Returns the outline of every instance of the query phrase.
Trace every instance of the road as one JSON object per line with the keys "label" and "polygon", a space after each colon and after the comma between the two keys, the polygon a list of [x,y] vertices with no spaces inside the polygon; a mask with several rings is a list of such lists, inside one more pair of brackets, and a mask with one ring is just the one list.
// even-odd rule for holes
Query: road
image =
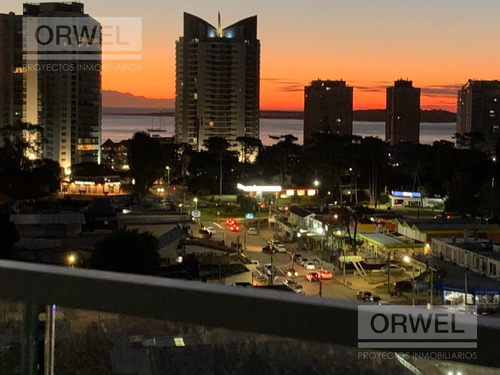
{"label": "road", "polygon": [[[260,265],[271,263],[279,270],[283,271],[292,265],[292,255],[295,249],[294,244],[285,244],[290,253],[273,253],[271,261],[271,254],[262,252],[262,248],[267,244],[267,239],[262,236],[270,237],[270,232],[264,229],[260,235],[246,235],[246,249],[245,246],[245,230],[240,222],[240,232],[231,232],[225,222],[203,221],[203,224],[207,227],[213,226],[217,233],[213,237],[214,240],[224,240],[229,247],[232,242],[239,242],[243,245],[245,255],[251,259],[259,261]],[[330,280],[323,280],[321,287],[323,297],[333,298],[356,299],[356,292],[346,287],[336,279]],[[319,295],[320,289],[320,283],[307,281],[306,275],[313,270],[307,270],[298,264],[294,264],[293,267],[300,275],[294,279],[302,285],[305,293],[308,295]],[[313,258],[315,254],[302,252],[303,257]],[[197,233],[198,227],[193,226],[193,233]]]}

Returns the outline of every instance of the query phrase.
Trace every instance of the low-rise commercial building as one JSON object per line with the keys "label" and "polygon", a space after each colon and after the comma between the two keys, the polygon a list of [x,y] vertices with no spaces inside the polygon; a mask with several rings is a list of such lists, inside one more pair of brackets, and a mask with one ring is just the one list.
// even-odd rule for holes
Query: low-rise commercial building
{"label": "low-rise commercial building", "polygon": [[441,239],[433,238],[432,254],[437,257],[445,261],[450,262],[466,269],[477,273],[484,276],[500,280],[500,244],[491,242],[487,240],[481,240],[461,238],[455,239]]}

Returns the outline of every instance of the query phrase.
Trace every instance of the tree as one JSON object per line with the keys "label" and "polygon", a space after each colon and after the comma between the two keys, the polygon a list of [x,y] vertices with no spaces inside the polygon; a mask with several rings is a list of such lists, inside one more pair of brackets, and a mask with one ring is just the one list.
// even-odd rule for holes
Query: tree
{"label": "tree", "polygon": [[268,176],[272,176],[276,174],[280,175],[282,185],[286,180],[286,175],[292,174],[295,170],[298,163],[298,159],[302,152],[302,147],[296,144],[298,138],[290,134],[277,136],[269,136],[271,139],[279,141],[277,143],[262,150],[258,157],[257,162],[258,166],[262,169],[263,173]]}
{"label": "tree", "polygon": [[159,244],[158,239],[148,232],[140,232],[136,229],[134,230],[120,231],[112,234],[103,239],[97,246],[92,256],[91,261],[92,267],[97,269],[120,272],[140,274],[155,274],[161,263],[159,252],[158,254]]}
{"label": "tree", "polygon": [[135,181],[136,190],[144,195],[151,186],[152,187],[155,180],[163,176],[164,170],[164,163],[161,146],[158,140],[153,138],[146,132],[137,132],[134,135],[130,143],[130,148],[128,153],[128,157],[131,173]]}
{"label": "tree", "polygon": [[31,160],[35,159],[41,152],[44,140],[43,129],[41,126],[35,125],[28,123],[19,121],[14,125],[9,125],[2,127],[1,132],[5,149],[13,161],[18,164],[18,167],[22,169],[29,167]]}
{"label": "tree", "polygon": [[196,192],[203,190],[210,193],[222,193],[229,190],[228,187],[235,187],[234,179],[233,173],[237,164],[236,152],[231,150],[232,145],[225,139],[220,137],[211,137],[203,143],[207,150],[194,154],[191,163],[189,167],[189,171],[192,176],[189,186],[191,191]]}
{"label": "tree", "polygon": [[0,148],[0,191],[14,198],[34,198],[51,194],[59,189],[60,176],[62,171],[58,162],[47,159],[35,159],[40,153],[43,141],[42,127],[20,122],[13,126],[5,126],[1,131],[3,138],[3,147]]}
{"label": "tree", "polygon": [[[359,222],[366,220],[368,215],[372,214],[374,210],[364,206],[358,206],[355,205],[351,206],[344,206],[340,207],[339,212],[339,219],[343,224],[346,228],[348,237],[346,241],[356,255],[357,253],[357,245],[359,244],[357,239],[358,227]],[[351,233],[351,227],[352,225],[353,233]]]}
{"label": "tree", "polygon": [[241,153],[240,160],[244,163],[248,163],[250,158],[258,151],[262,148],[262,142],[260,139],[251,137],[236,137],[236,141],[240,143],[241,147]]}

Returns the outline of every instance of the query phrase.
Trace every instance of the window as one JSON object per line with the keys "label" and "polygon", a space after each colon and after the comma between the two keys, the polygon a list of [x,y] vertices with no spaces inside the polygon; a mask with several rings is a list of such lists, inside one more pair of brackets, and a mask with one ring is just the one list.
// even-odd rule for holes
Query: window
{"label": "window", "polygon": [[496,264],[494,263],[489,263],[489,274],[493,276],[497,275],[496,274]]}

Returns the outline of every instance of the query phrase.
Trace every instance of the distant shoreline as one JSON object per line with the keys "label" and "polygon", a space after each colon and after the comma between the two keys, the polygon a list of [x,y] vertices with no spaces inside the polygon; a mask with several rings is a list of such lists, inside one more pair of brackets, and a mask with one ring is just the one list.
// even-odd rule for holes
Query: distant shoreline
{"label": "distant shoreline", "polygon": [[[140,116],[173,117],[175,113],[173,108],[167,108],[160,110],[157,108],[135,108],[113,107],[103,107],[103,115],[114,116]],[[421,110],[421,122],[436,123],[447,123],[456,122],[456,113],[443,110]],[[353,113],[353,121],[379,122],[385,122],[385,109],[375,109],[371,110],[355,110]],[[267,119],[289,119],[303,120],[303,111],[262,110],[260,114],[260,118]]]}

